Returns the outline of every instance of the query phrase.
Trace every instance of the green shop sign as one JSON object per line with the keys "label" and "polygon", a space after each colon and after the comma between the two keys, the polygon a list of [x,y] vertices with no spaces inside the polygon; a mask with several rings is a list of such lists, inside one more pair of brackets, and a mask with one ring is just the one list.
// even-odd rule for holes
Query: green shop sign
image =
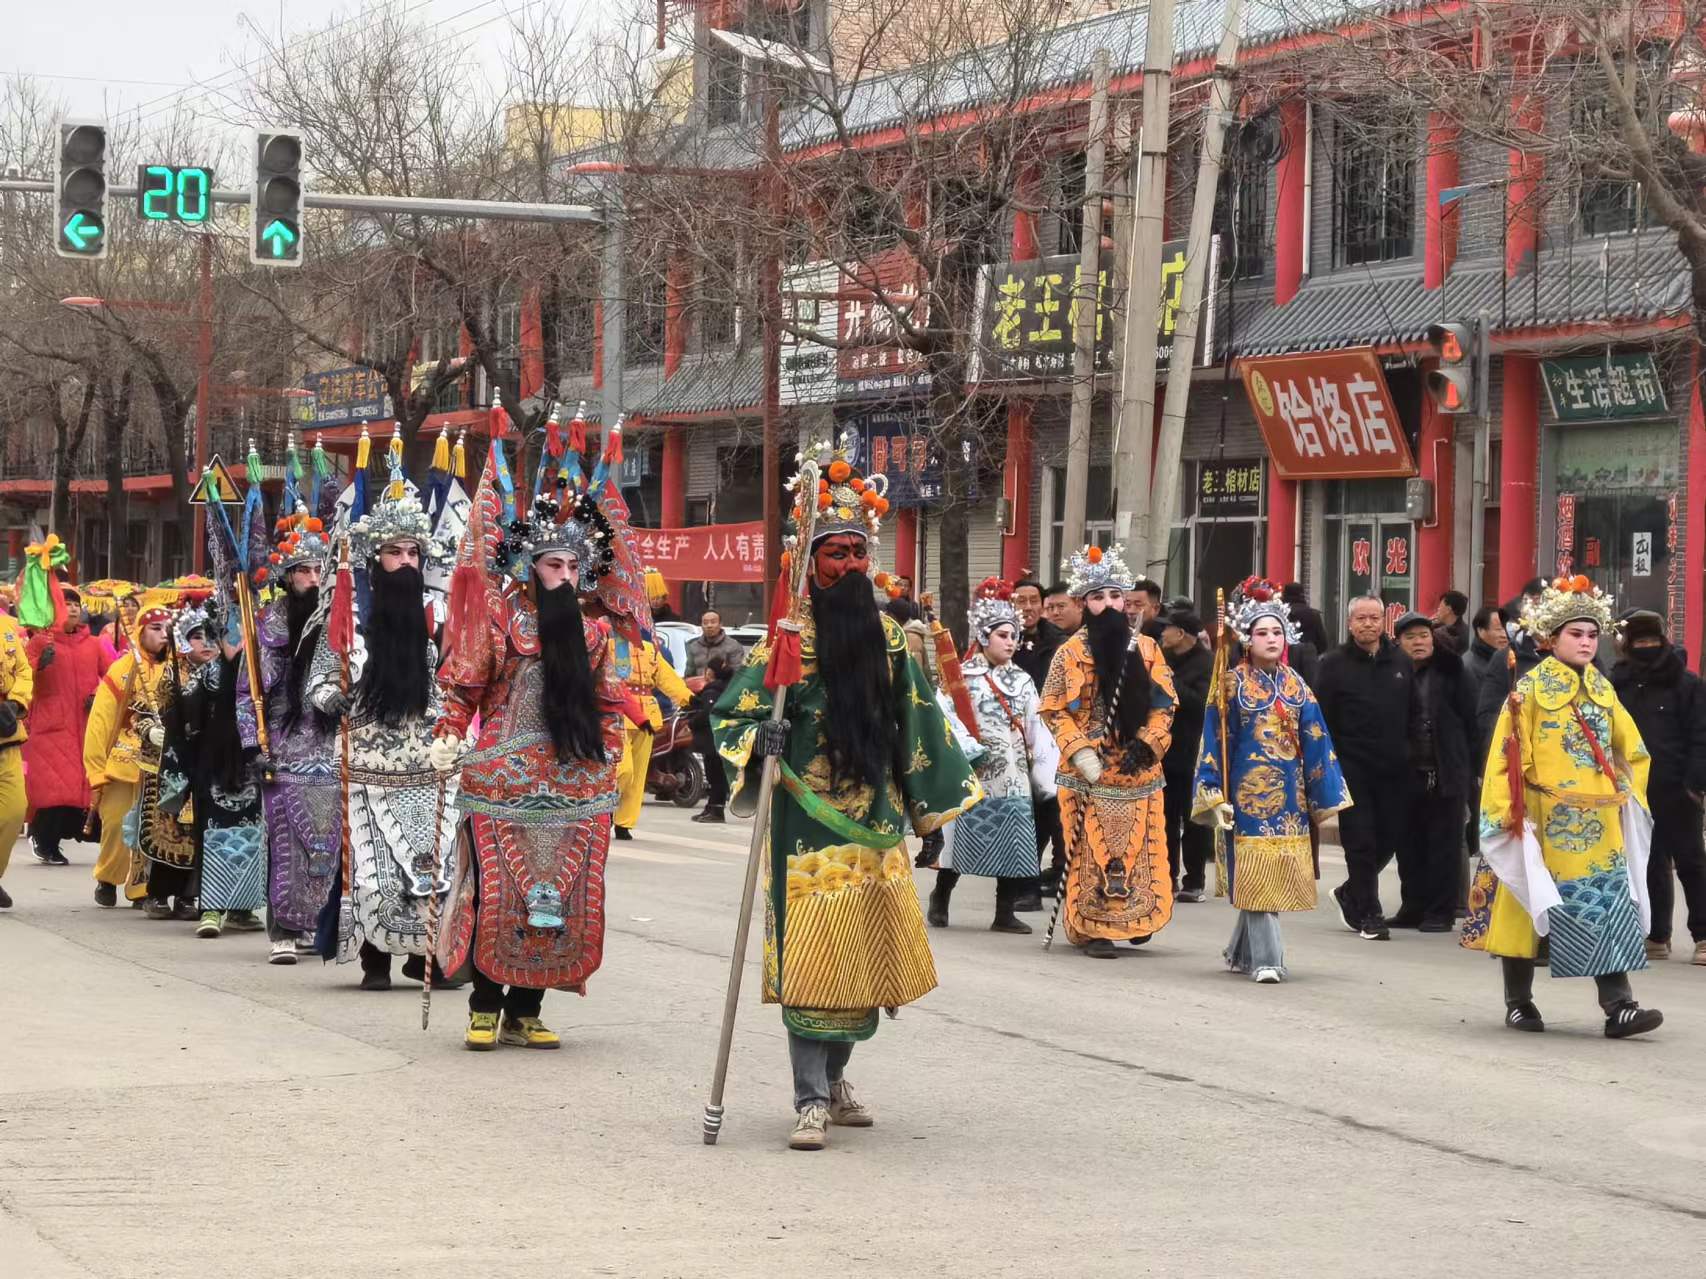
{"label": "green shop sign", "polygon": [[1561,422],[1597,421],[1648,418],[1669,413],[1664,387],[1652,352],[1639,352],[1542,360],[1542,376],[1553,415]]}

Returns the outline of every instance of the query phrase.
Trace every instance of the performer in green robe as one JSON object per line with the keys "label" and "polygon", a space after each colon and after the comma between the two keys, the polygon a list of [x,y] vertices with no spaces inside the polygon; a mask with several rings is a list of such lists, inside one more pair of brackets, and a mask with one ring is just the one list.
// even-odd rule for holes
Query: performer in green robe
{"label": "performer in green robe", "polygon": [[[908,824],[920,836],[938,829],[982,799],[982,790],[904,641],[901,627],[878,611],[869,573],[870,546],[881,518],[883,477],[860,478],[840,458],[830,463],[815,499],[820,512],[810,545],[810,613],[800,637],[802,679],[787,690],[787,730],[770,817],[770,854],[765,863],[764,1002],[782,1004],[794,1073],[797,1122],[789,1145],[796,1149],[822,1149],[827,1125],[870,1127],[871,1113],[855,1099],[843,1073],[854,1043],[875,1033],[879,1010],[917,1001],[937,984],[904,838]],[[730,809],[745,816],[755,809],[765,723],[772,711],[772,692],[764,685],[770,645],[765,642],[732,681],[713,713],[713,736],[730,777]]]}

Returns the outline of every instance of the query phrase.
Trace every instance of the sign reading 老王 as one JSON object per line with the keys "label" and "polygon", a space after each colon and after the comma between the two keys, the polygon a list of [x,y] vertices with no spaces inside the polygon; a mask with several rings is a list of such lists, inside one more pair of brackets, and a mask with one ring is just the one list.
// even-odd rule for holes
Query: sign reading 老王
{"label": "sign reading \u8001\u738b", "polygon": [[1668,412],[1668,404],[1661,375],[1653,352],[1631,352],[1542,360],[1541,372],[1549,403],[1555,417],[1562,422],[1597,421],[1658,416]]}
{"label": "sign reading \u8001\u738b", "polygon": [[[1077,255],[1067,254],[1031,260],[999,263],[981,268],[976,309],[977,338],[973,372],[974,381],[1047,380],[1071,376],[1081,263]],[[1157,313],[1156,371],[1163,374],[1170,366],[1186,267],[1186,241],[1182,239],[1164,243]],[[1121,301],[1114,295],[1112,255],[1104,254],[1098,274],[1094,367],[1098,373],[1110,372],[1119,325],[1115,313]],[[1207,364],[1213,360],[1214,290],[1209,290],[1200,319],[1194,363]],[[1212,281],[1218,266],[1219,236],[1210,243],[1208,273]]]}

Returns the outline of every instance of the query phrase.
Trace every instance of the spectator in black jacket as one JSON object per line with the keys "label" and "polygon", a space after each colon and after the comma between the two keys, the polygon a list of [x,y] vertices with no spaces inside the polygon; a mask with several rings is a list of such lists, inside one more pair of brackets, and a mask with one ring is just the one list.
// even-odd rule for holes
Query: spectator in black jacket
{"label": "spectator in black jacket", "polygon": [[1190,821],[1192,790],[1213,664],[1213,654],[1200,643],[1201,621],[1193,612],[1175,612],[1164,619],[1160,643],[1173,677],[1177,702],[1170,745],[1163,759],[1165,821],[1171,872],[1176,886],[1175,901],[1198,902],[1204,900],[1205,870],[1214,837],[1209,827]]}
{"label": "spectator in black jacket", "polygon": [[1447,933],[1453,931],[1463,875],[1462,852],[1463,816],[1474,789],[1477,770],[1473,762],[1476,740],[1474,695],[1465,676],[1463,658],[1439,641],[1431,619],[1417,611],[1402,616],[1394,628],[1399,645],[1412,664],[1409,746],[1408,808],[1397,849],[1402,901],[1398,912],[1386,920],[1388,928],[1417,928],[1422,932]]}
{"label": "spectator in black jacket", "polygon": [[1693,963],[1706,967],[1706,850],[1702,834],[1702,803],[1706,793],[1706,690],[1665,637],[1665,620],[1655,612],[1637,611],[1626,616],[1619,627],[1622,656],[1610,674],[1619,700],[1634,720],[1652,760],[1647,792],[1654,825],[1647,879],[1652,902],[1652,924],[1647,945],[1649,959],[1668,959],[1675,906],[1672,870],[1681,881],[1687,908],[1687,925],[1694,942]]}
{"label": "spectator in black jacket", "polygon": [[1321,613],[1308,604],[1302,583],[1292,582],[1282,586],[1281,598],[1290,607],[1292,619],[1297,623],[1300,642],[1311,646],[1318,657],[1326,654],[1331,646]]}
{"label": "spectator in black jacket", "polygon": [[1432,621],[1436,629],[1436,638],[1444,640],[1447,646],[1460,655],[1466,653],[1472,638],[1470,627],[1465,618],[1469,603],[1467,595],[1457,590],[1447,590],[1441,596],[1434,613]]}
{"label": "spectator in black jacket", "polygon": [[1065,638],[1065,634],[1044,618],[1044,586],[1035,579],[1025,578],[1014,586],[1011,599],[1020,616],[1022,631],[1013,662],[1027,673],[1040,691],[1055,652]]}
{"label": "spectator in black jacket", "polygon": [[[1491,750],[1490,739],[1501,708],[1516,680],[1537,665],[1543,656],[1534,638],[1521,626],[1521,619],[1527,606],[1539,600],[1544,585],[1541,578],[1533,578],[1524,588],[1523,593],[1508,602],[1499,610],[1507,637],[1507,653],[1501,654],[1501,660],[1491,661],[1484,667],[1477,690],[1476,703],[1477,733],[1484,748]],[[1514,673],[1510,668],[1509,653],[1516,655]]]}
{"label": "spectator in black jacket", "polygon": [[1379,598],[1365,595],[1350,601],[1347,623],[1351,640],[1325,654],[1314,689],[1351,793],[1352,806],[1338,814],[1339,830],[1347,865],[1347,879],[1333,894],[1345,925],[1366,940],[1390,939],[1379,901],[1378,876],[1397,850],[1408,812],[1410,689],[1413,672],[1408,658],[1383,633],[1385,609]]}
{"label": "spectator in black jacket", "polygon": [[707,784],[707,802],[704,810],[690,819],[696,822],[719,824],[725,821],[724,808],[727,798],[727,777],[715,747],[710,726],[710,712],[726,690],[733,671],[725,655],[714,652],[707,661],[704,672],[705,683],[691,700],[689,713],[695,749],[702,758]]}

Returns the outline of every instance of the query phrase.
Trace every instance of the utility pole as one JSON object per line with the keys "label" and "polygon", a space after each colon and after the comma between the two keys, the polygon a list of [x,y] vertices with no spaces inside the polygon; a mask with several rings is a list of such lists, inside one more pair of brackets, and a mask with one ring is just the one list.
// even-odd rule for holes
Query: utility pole
{"label": "utility pole", "polygon": [[1090,103],[1082,211],[1079,278],[1074,293],[1074,353],[1061,552],[1062,558],[1084,544],[1090,457],[1091,424],[1096,380],[1095,352],[1099,313],[1103,193],[1105,173],[1111,55],[1105,47],[1093,54],[1091,73],[1092,94]]}
{"label": "utility pole", "polygon": [[1147,548],[1149,539],[1152,448],[1154,428],[1157,328],[1155,311],[1160,278],[1166,195],[1166,175],[1175,18],[1175,0],[1152,0],[1148,13],[1142,89],[1142,121],[1134,176],[1135,195],[1119,401],[1115,422],[1112,497],[1116,540]]}
{"label": "utility pole", "polygon": [[[211,376],[213,353],[213,236],[210,229],[204,227],[200,233],[199,254],[199,279],[197,317],[197,384],[193,476],[198,478],[209,464],[211,448]],[[206,506],[198,504],[194,507],[192,561],[193,569],[198,574],[205,571],[207,551]]]}
{"label": "utility pole", "polygon": [[612,175],[606,199],[602,239],[601,278],[600,282],[602,333],[600,381],[601,399],[600,418],[604,432],[608,434],[624,409],[625,333],[625,259],[623,197],[623,174]]}
{"label": "utility pole", "polygon": [[[782,318],[780,245],[765,246],[760,278],[764,374],[762,408],[763,453],[762,458],[764,553],[763,605],[765,618],[770,616],[781,563],[782,524],[781,453],[781,332]],[[766,66],[764,78],[765,155],[766,173],[763,190],[768,212],[779,221],[782,200],[780,127],[779,120],[781,90],[774,70]],[[794,554],[809,557],[810,547],[800,547]]]}
{"label": "utility pole", "polygon": [[1188,237],[1186,263],[1174,334],[1151,492],[1149,537],[1145,558],[1150,576],[1161,577],[1168,561],[1173,505],[1178,490],[1184,429],[1207,272],[1214,208],[1223,164],[1225,140],[1231,117],[1233,84],[1240,40],[1243,0],[1227,0],[1222,34],[1203,129]]}

